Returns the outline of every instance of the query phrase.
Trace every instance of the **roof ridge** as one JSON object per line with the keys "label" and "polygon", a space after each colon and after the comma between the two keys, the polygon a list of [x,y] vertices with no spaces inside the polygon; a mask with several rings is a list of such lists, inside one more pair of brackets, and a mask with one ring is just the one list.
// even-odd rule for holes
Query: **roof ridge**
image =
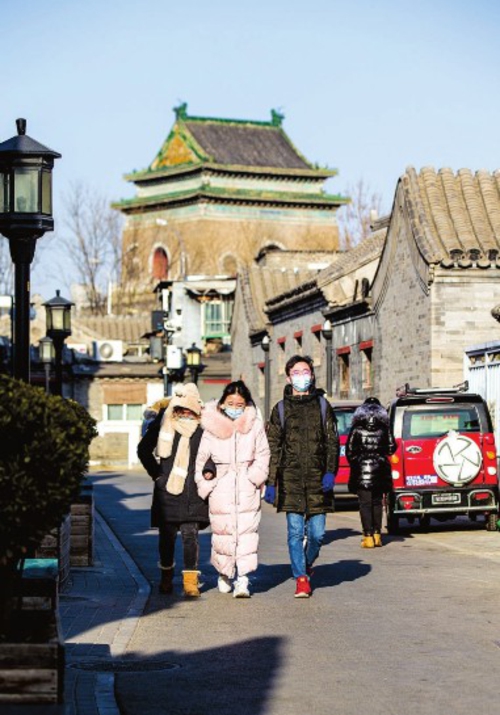
{"label": "roof ridge", "polygon": [[188,115],[187,110],[187,103],[183,103],[174,109],[177,121],[186,122],[194,121],[195,122],[210,122],[226,124],[239,124],[257,126],[263,126],[279,130],[285,117],[283,113],[271,108],[271,120],[261,120],[239,119],[215,117]]}

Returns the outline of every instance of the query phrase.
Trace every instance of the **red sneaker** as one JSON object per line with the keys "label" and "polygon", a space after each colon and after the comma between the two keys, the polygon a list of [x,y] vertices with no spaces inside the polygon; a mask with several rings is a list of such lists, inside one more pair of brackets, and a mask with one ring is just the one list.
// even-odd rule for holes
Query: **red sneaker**
{"label": "red sneaker", "polygon": [[309,598],[311,595],[311,587],[309,582],[309,578],[306,576],[299,576],[296,581],[296,585],[295,598]]}

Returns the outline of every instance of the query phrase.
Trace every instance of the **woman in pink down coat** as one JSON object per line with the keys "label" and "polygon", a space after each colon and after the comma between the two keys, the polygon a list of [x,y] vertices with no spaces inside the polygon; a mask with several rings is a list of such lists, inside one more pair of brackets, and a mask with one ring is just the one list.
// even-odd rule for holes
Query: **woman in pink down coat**
{"label": "woman in pink down coat", "polygon": [[[195,476],[199,495],[204,499],[208,497],[210,522],[212,529],[212,547],[211,562],[219,573],[218,588],[221,593],[230,593],[233,589],[232,579],[235,579],[233,597],[250,597],[248,574],[257,569],[258,534],[261,512],[261,487],[267,480],[270,454],[264,424],[253,403],[250,392],[241,380],[227,385],[218,403],[207,403],[202,416],[203,434],[197,455]],[[215,464],[216,474],[202,470],[210,457]]]}

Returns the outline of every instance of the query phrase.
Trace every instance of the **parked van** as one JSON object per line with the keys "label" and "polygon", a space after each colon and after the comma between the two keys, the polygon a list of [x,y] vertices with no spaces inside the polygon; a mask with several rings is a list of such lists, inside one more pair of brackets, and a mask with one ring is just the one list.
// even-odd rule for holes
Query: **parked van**
{"label": "parked van", "polygon": [[468,393],[468,382],[458,387],[449,389],[419,389],[406,386],[399,390],[389,409],[392,430],[397,443],[397,451],[391,456],[393,484],[393,492],[388,496],[387,521],[389,533],[397,533],[400,518],[404,517],[412,523],[417,519],[424,527],[428,526],[431,517],[442,521],[466,514],[470,519],[484,518],[488,530],[495,530],[498,517],[499,497],[496,448],[491,419],[486,403],[480,395]]}

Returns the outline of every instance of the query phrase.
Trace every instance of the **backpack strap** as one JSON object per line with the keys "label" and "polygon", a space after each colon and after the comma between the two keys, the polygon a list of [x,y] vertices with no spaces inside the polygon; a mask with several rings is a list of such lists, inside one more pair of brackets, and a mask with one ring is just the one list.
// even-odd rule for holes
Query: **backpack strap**
{"label": "backpack strap", "polygon": [[284,404],[284,401],[280,400],[277,405],[279,418],[281,425],[283,431],[285,427]]}
{"label": "backpack strap", "polygon": [[320,407],[323,426],[325,428],[326,428],[326,424],[327,404],[328,404],[326,399],[322,394],[319,399],[320,403]]}
{"label": "backpack strap", "polygon": [[[320,408],[323,427],[326,427],[326,421],[327,407],[328,403],[325,397],[321,395],[319,399]],[[283,431],[285,427],[284,401],[280,400],[277,405],[279,418]]]}

